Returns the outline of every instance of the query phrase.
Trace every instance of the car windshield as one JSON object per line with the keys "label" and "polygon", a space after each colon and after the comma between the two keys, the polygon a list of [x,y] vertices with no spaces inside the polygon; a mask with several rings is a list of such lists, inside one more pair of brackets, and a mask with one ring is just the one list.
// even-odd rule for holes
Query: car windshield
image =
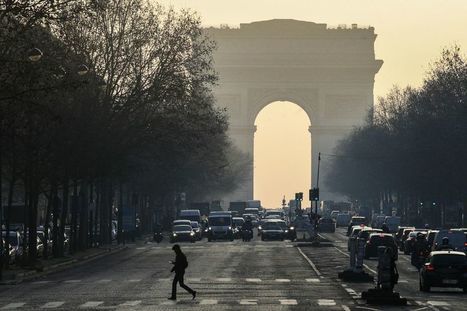
{"label": "car windshield", "polygon": [[395,243],[393,238],[392,236],[382,235],[384,236],[378,235],[373,235],[370,237],[371,243],[378,245],[387,246],[391,246]]}
{"label": "car windshield", "polygon": [[192,228],[199,228],[199,224],[196,222],[192,222],[191,225]]}
{"label": "car windshield", "polygon": [[431,263],[438,266],[460,265],[467,265],[467,257],[463,255],[447,254],[436,254],[438,255],[434,255],[431,259]]}
{"label": "car windshield", "polygon": [[267,214],[267,216],[271,216],[274,215],[279,216],[281,217],[283,213],[279,211],[268,211]]}
{"label": "car windshield", "polygon": [[279,221],[281,222],[277,222],[277,225],[283,230],[289,229],[287,227],[287,224],[283,221]]}
{"label": "car windshield", "polygon": [[209,219],[209,224],[212,226],[230,226],[231,224],[231,217],[213,217]]}
{"label": "car windshield", "polygon": [[323,218],[319,220],[321,221],[319,222],[324,223],[333,223],[333,220],[329,218]]}
{"label": "car windshield", "polygon": [[266,222],[263,226],[263,230],[281,230],[281,226],[280,228],[279,224],[272,222]]}
{"label": "car windshield", "polygon": [[178,225],[174,226],[173,232],[174,231],[191,231],[192,229],[192,227],[187,225]]}

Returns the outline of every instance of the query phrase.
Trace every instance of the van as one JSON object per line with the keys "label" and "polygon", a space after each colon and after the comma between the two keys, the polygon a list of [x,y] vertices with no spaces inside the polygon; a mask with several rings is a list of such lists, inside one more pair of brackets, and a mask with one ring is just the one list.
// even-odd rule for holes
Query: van
{"label": "van", "polygon": [[179,219],[183,219],[193,221],[197,221],[195,222],[201,223],[201,215],[200,210],[191,209],[189,210],[181,210],[180,212]]}
{"label": "van", "polygon": [[395,233],[397,232],[401,221],[400,217],[396,216],[386,216],[384,221],[389,229],[390,234],[391,233]]}
{"label": "van", "polygon": [[227,213],[211,213],[208,219],[208,240],[209,242],[213,240],[219,239],[223,239],[233,241],[234,239],[233,224],[232,215]]}
{"label": "van", "polygon": [[346,213],[338,213],[336,217],[336,227],[346,227],[348,224],[351,218],[350,214]]}
{"label": "van", "polygon": [[449,245],[450,245],[455,249],[453,250],[465,252],[467,251],[467,249],[466,237],[464,233],[465,232],[453,230],[440,230],[440,231],[436,233],[433,244],[432,249],[434,252],[442,243],[442,239],[446,236],[449,240]]}

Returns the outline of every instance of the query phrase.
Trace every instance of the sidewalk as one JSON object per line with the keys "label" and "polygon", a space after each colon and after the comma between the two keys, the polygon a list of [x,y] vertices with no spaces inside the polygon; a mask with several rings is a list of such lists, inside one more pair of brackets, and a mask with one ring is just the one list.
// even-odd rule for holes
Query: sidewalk
{"label": "sidewalk", "polygon": [[117,253],[128,248],[126,245],[107,245],[97,248],[93,248],[60,258],[53,258],[46,260],[39,260],[42,266],[39,268],[34,270],[21,268],[14,265],[10,266],[9,270],[3,270],[3,280],[0,281],[0,285],[11,285],[18,284],[24,281],[38,278],[48,274],[84,264],[93,260]]}

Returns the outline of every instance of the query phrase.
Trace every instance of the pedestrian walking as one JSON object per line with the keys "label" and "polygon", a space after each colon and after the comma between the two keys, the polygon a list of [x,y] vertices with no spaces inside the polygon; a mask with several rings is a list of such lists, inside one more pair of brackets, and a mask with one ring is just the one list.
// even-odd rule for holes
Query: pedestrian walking
{"label": "pedestrian walking", "polygon": [[195,300],[197,292],[191,289],[191,288],[184,284],[184,277],[185,271],[188,266],[188,262],[186,257],[181,250],[180,246],[176,243],[172,248],[176,255],[175,261],[170,262],[174,265],[170,272],[175,272],[175,274],[172,285],[172,292],[171,297],[167,298],[170,300],[176,300],[177,283],[179,283],[181,287],[191,294]]}

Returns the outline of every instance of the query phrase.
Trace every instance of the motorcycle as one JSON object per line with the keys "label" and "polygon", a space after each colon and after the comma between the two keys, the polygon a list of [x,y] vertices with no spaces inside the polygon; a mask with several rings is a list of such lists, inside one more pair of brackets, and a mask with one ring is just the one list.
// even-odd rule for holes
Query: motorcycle
{"label": "motorcycle", "polygon": [[242,230],[242,241],[247,242],[248,242],[253,238],[253,234],[252,230],[246,229],[247,230]]}
{"label": "motorcycle", "polygon": [[154,241],[158,243],[159,243],[163,240],[163,236],[162,233],[158,232],[156,232],[155,234],[154,232],[153,239]]}
{"label": "motorcycle", "polygon": [[423,266],[424,265],[429,254],[429,251],[427,250],[422,250],[415,254],[413,255],[411,260],[411,264],[417,268],[417,270],[420,270]]}

